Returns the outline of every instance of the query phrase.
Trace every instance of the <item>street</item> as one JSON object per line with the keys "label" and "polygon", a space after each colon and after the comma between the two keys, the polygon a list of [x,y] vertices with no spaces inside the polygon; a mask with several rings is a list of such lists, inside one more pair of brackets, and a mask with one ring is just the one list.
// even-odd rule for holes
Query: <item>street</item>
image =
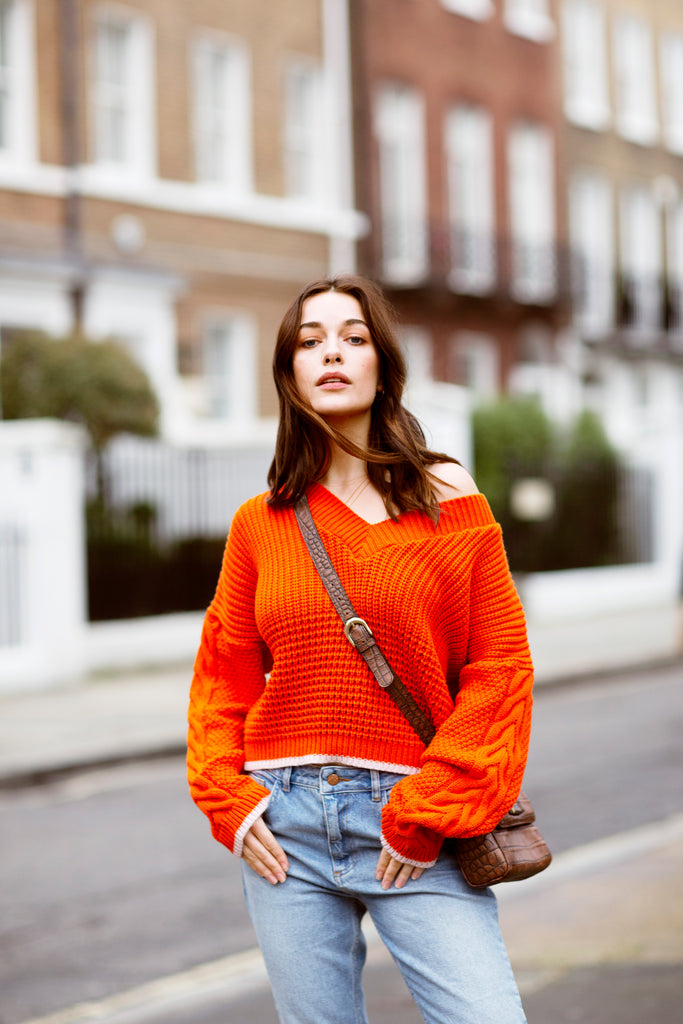
{"label": "street", "polygon": [[[86,1001],[96,1001],[256,946],[243,903],[238,862],[211,839],[207,822],[188,800],[181,755],[75,774],[40,786],[8,790],[0,794],[0,1024],[19,1024]],[[683,812],[683,744],[683,671],[678,664],[537,690],[532,747],[525,785],[534,802],[541,827],[555,855]],[[641,1005],[652,1024],[671,1019],[681,994],[681,959],[677,963],[611,964],[612,987],[633,1011],[646,976],[662,993],[662,1006]],[[419,1021],[397,974],[371,946],[373,1022],[400,1021]],[[252,1024],[274,1021],[269,994],[265,990],[219,1011],[209,1005],[157,1018],[165,1024],[232,1024],[248,1018]],[[563,1017],[548,1000],[560,989],[528,986],[529,1024],[592,1019],[578,1015]],[[526,955],[516,927],[524,916],[520,898],[502,901],[503,929],[510,928],[512,960]],[[597,966],[585,965],[574,981],[587,996],[598,983]],[[627,1019],[616,1014],[604,1023]],[[562,919],[551,924],[561,932]],[[570,975],[557,984],[572,984]]]}

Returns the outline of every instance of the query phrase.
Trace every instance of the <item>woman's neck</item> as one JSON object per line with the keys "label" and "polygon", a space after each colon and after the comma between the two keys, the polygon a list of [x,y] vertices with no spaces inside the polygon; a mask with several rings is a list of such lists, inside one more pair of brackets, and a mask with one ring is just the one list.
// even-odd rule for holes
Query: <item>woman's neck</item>
{"label": "woman's neck", "polygon": [[343,496],[350,494],[353,490],[362,486],[369,481],[366,463],[334,446],[327,472],[320,482],[324,486],[343,500],[347,499]]}

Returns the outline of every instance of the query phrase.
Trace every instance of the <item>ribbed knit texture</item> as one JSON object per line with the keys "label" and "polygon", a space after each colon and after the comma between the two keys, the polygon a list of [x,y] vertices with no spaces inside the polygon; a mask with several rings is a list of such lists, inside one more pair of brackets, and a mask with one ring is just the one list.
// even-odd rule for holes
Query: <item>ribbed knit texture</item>
{"label": "ribbed knit texture", "polygon": [[[530,731],[532,672],[523,614],[508,568],[500,531],[482,494],[470,495],[443,502],[438,528],[423,513],[406,513],[396,522],[367,523],[321,485],[309,489],[310,506],[322,538],[358,615],[366,619],[391,665],[439,729],[427,750],[348,641],[301,537],[293,511],[269,509],[262,494],[239,508],[231,527],[217,590],[206,616],[191,689],[188,764],[191,795],[210,820],[214,837],[239,855],[246,830],[266,806],[269,792],[244,773],[245,768],[338,762],[402,772],[407,776],[395,786],[382,817],[382,843],[400,861],[422,865],[434,863],[444,836],[471,836],[489,831],[512,805],[521,785]],[[455,708],[447,679],[460,681]]]}

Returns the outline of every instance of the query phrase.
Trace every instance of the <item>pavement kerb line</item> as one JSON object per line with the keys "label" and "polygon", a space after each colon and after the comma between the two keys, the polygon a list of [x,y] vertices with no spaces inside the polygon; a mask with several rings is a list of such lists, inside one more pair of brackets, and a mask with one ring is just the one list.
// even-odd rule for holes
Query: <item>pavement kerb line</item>
{"label": "pavement kerb line", "polygon": [[[19,1024],[137,1024],[163,1018],[164,1008],[176,1011],[184,1004],[194,1005],[219,999],[226,1003],[268,986],[268,978],[260,951],[254,947],[145,984],[97,1001],[86,1001],[42,1017],[25,1020]],[[549,868],[542,874],[510,886],[501,885],[495,890],[499,899],[517,898],[541,886],[550,886],[636,857],[683,839],[683,812],[657,822],[610,836],[558,854]],[[369,949],[368,963],[378,957],[373,954],[382,944],[371,922],[366,917],[364,927]]]}

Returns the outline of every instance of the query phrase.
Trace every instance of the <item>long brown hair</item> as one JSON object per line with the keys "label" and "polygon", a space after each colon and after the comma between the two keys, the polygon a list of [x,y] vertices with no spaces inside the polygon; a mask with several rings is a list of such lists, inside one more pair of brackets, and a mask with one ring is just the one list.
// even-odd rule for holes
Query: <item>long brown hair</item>
{"label": "long brown hair", "polygon": [[[288,308],[279,328],[273,361],[273,375],[279,399],[280,415],[275,455],[268,474],[269,504],[275,507],[290,506],[301,498],[310,484],[322,478],[329,467],[332,443],[366,463],[371,483],[382,496],[389,515],[393,518],[408,510],[422,510],[434,518],[438,516],[438,504],[428,467],[438,462],[458,462],[453,457],[427,449],[421,424],[401,403],[406,377],[405,361],[395,333],[393,310],[379,287],[369,280],[353,274],[315,281],[305,287]],[[379,359],[379,378],[381,390],[372,406],[368,448],[359,447],[328,423],[302,400],[294,381],[293,358],[299,335],[303,306],[308,298],[327,291],[342,292],[356,299],[360,305]]]}

